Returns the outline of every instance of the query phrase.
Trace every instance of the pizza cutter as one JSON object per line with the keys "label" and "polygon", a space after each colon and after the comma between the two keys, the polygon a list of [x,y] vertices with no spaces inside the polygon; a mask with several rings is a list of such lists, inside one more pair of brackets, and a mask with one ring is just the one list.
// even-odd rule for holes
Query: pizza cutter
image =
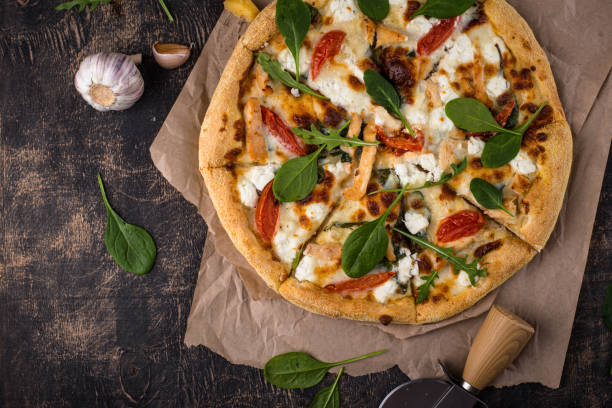
{"label": "pizza cutter", "polygon": [[477,394],[488,385],[517,357],[534,333],[534,328],[518,316],[494,304],[478,332],[471,347],[463,372],[462,378],[458,380],[451,376],[443,365],[439,363],[449,381],[445,381],[437,379],[423,379],[413,380],[400,385],[390,392],[382,402],[378,408],[458,408],[487,407],[485,403],[477,398]]}

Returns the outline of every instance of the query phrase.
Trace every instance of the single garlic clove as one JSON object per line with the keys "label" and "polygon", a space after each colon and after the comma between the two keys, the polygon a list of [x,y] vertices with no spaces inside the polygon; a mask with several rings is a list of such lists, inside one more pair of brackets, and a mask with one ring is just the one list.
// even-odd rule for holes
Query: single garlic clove
{"label": "single garlic clove", "polygon": [[160,66],[166,69],[173,69],[177,68],[187,61],[190,55],[191,45],[189,46],[173,43],[162,43],[156,42],[152,47],[155,60]]}
{"label": "single garlic clove", "polygon": [[74,79],[76,89],[91,106],[100,111],[117,110],[126,110],[142,97],[144,89],[144,81],[134,61],[139,61],[139,55],[132,56],[116,53],[100,53],[89,56],[82,61]]}

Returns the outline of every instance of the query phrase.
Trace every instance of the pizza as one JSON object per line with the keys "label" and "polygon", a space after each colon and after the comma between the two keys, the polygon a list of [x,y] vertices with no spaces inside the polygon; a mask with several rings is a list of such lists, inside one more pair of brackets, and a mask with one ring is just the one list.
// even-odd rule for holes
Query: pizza
{"label": "pizza", "polygon": [[219,218],[232,241],[268,286],[296,305],[318,314],[356,320],[416,324],[439,321],[465,310],[513,275],[546,245],[561,208],[571,166],[572,140],[547,59],[526,22],[503,0],[412,1],[402,0],[277,0],[259,13],[239,40],[223,72],[204,119],[199,140],[200,169]]}

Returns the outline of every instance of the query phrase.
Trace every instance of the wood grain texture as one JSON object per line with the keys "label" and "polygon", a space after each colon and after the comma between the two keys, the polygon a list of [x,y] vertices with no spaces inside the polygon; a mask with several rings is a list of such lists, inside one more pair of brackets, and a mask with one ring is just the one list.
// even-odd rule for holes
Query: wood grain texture
{"label": "wood grain texture", "polygon": [[[0,2],[0,240],[0,407],[66,406],[163,407],[273,407],[306,406],[318,389],[286,391],[266,384],[261,370],[232,364],[203,347],[188,348],[182,343],[207,227],[192,207],[164,180],[151,163],[148,148],[192,68],[195,57],[178,70],[167,71],[155,65],[149,51],[155,40],[194,44],[193,56],[197,56],[222,10],[221,0],[165,0],[177,21],[170,24],[155,0],[126,0],[82,14],[52,10],[61,0],[7,0]],[[609,236],[612,228],[612,172],[608,166],[594,233],[561,388],[555,391],[532,383],[503,389],[486,389],[481,396],[493,407],[604,407],[612,398],[612,381],[608,373],[612,360],[612,336],[600,318],[606,285],[612,278]],[[129,111],[100,113],[87,106],[74,89],[71,81],[81,59],[100,50],[146,53],[141,69],[146,85],[142,99]],[[154,236],[159,250],[156,264],[150,275],[138,276],[122,271],[106,253],[103,240],[106,215],[96,181],[97,171],[104,175],[110,202],[127,221],[145,227]],[[340,381],[341,402],[344,407],[375,407],[386,393],[408,379],[396,367],[385,372],[356,378],[345,376]],[[332,384],[334,377],[328,374],[323,385]]]}

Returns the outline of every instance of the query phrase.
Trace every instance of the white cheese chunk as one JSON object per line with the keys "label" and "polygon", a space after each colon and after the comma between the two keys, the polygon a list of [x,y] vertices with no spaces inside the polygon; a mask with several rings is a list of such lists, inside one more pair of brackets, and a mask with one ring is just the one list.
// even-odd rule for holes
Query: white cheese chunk
{"label": "white cheese chunk", "polygon": [[289,265],[292,262],[298,250],[301,246],[316,230],[328,213],[329,209],[324,203],[313,203],[308,205],[305,209],[305,215],[309,218],[311,228],[305,229],[299,222],[295,209],[296,203],[292,202],[290,203],[282,203],[280,207],[280,212],[278,224],[278,228],[272,242],[273,249],[281,261]]}
{"label": "white cheese chunk", "polygon": [[445,104],[449,101],[453,99],[458,98],[459,96],[450,85],[449,80],[446,76],[442,75],[435,76],[436,77],[439,88],[440,93],[440,97],[443,103]]}
{"label": "white cheese chunk", "polygon": [[298,98],[300,95],[300,93],[298,89],[296,88],[291,88],[291,93],[294,97]]}
{"label": "white cheese chunk", "polygon": [[469,154],[473,156],[481,156],[486,143],[482,140],[478,138],[472,137],[471,136],[468,140],[467,149]]}
{"label": "white cheese chunk", "polygon": [[466,64],[473,61],[475,50],[473,45],[469,38],[466,34],[459,34],[456,38],[452,47],[440,62],[439,69],[443,69],[452,76],[454,75],[456,69],[459,65]]}
{"label": "white cheese chunk", "polygon": [[252,167],[244,173],[244,177],[250,181],[257,189],[257,190],[262,191],[267,184],[274,178],[275,173],[279,168],[280,166],[276,164],[267,164],[269,165],[255,166]]}
{"label": "white cheese chunk", "polygon": [[[469,277],[469,276],[466,272],[462,270],[457,276],[457,282],[461,285],[465,287],[469,287],[473,285],[471,283]],[[478,279],[478,276],[475,276],[476,280]]]}
{"label": "white cheese chunk", "polygon": [[404,218],[404,223],[411,234],[416,234],[424,230],[429,226],[429,222],[426,216],[420,213],[413,211],[406,211]]}
{"label": "white cheese chunk", "polygon": [[405,256],[398,261],[398,265],[397,278],[398,282],[404,285],[408,284],[412,278],[419,275],[419,271],[418,264],[411,254],[409,250],[405,248],[401,248],[399,252]]}
{"label": "white cheese chunk", "polygon": [[382,285],[378,286],[373,290],[373,294],[376,300],[380,303],[385,303],[392,297],[397,294],[397,293],[400,288],[396,280],[394,279],[390,279]]}
{"label": "white cheese chunk", "polygon": [[305,281],[316,282],[315,269],[317,265],[317,259],[310,255],[305,255],[300,261],[295,271],[295,278],[300,281]]}
{"label": "white cheese chunk", "polygon": [[436,182],[442,177],[443,171],[435,157],[432,153],[429,153],[420,155],[416,159],[416,163],[429,172],[427,176],[428,181],[432,181]]}
{"label": "white cheese chunk", "polygon": [[439,107],[432,110],[429,121],[429,126],[432,131],[435,135],[439,137],[444,136],[450,132],[455,129],[454,123],[447,117],[443,107]]}
{"label": "white cheese chunk", "polygon": [[486,93],[492,100],[496,100],[499,96],[509,89],[509,82],[501,75],[497,75],[488,80],[486,84]]}
{"label": "white cheese chunk", "polygon": [[[405,30],[408,35],[416,39],[418,39],[422,37],[430,31],[433,26],[432,21],[427,19],[424,15],[419,15],[408,22],[405,27]],[[402,3],[406,4],[406,0]]]}
{"label": "white cheese chunk", "polygon": [[514,158],[510,161],[510,165],[520,174],[525,175],[531,174],[537,170],[537,166],[529,156],[522,151]]}
{"label": "white cheese chunk", "polygon": [[[415,186],[421,185],[426,181],[438,181],[443,173],[443,169],[439,165],[435,157],[432,153],[426,153],[412,158],[411,161],[405,162],[394,162],[394,169],[400,180],[402,186],[408,184]],[[425,172],[419,169],[417,165],[426,171]]]}
{"label": "white cheese chunk", "polygon": [[246,206],[254,208],[257,204],[258,200],[258,195],[255,187],[247,178],[240,177],[237,183],[237,187],[240,197],[241,202]]}
{"label": "white cheese chunk", "polygon": [[351,21],[359,17],[360,13],[358,8],[353,0],[330,0],[327,6],[327,12],[324,14],[333,16],[333,18],[335,23],[342,22],[346,22]]}
{"label": "white cheese chunk", "polygon": [[[282,68],[295,74],[295,61],[291,53],[287,47],[277,54],[277,59]],[[311,59],[310,52],[305,49],[305,47],[301,47],[300,50],[299,62],[300,66],[300,74],[304,74],[309,72]]]}

